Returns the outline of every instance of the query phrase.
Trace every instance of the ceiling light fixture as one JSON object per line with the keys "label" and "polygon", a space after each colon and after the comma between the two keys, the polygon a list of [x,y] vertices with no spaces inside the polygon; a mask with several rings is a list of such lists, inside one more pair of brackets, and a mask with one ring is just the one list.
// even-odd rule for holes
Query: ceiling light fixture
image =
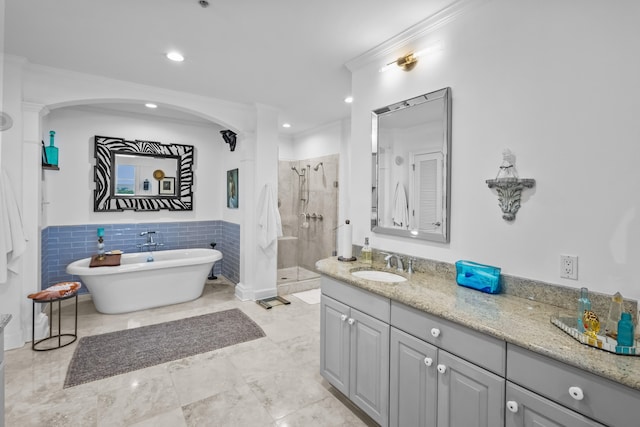
{"label": "ceiling light fixture", "polygon": [[353,102],[353,97],[351,96],[347,96],[344,100],[345,103],[350,104]]}
{"label": "ceiling light fixture", "polygon": [[156,104],[152,103],[147,103],[146,102],[145,107],[152,109],[154,109],[158,107]]}
{"label": "ceiling light fixture", "polygon": [[291,126],[291,124],[287,123],[285,123],[281,126],[284,128],[290,128]]}
{"label": "ceiling light fixture", "polygon": [[442,43],[443,42],[439,41],[419,51],[410,53],[403,56],[392,62],[386,64],[378,71],[383,72],[388,71],[389,69],[397,67],[405,71],[409,71],[413,69],[417,64],[419,56],[421,57],[432,54],[438,51],[442,50]]}
{"label": "ceiling light fixture", "polygon": [[177,52],[173,51],[166,54],[166,57],[171,60],[176,62],[180,62],[184,61],[184,56],[181,54]]}

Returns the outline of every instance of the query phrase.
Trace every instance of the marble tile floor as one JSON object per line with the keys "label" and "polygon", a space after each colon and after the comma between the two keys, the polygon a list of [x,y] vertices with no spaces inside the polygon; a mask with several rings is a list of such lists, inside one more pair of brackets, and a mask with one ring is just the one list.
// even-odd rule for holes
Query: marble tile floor
{"label": "marble tile floor", "polygon": [[293,267],[282,268],[277,270],[277,283],[279,284],[290,283],[312,279],[319,278],[319,274],[313,271],[304,268],[304,267],[295,266]]}
{"label": "marble tile floor", "polygon": [[[89,298],[83,298],[79,303],[78,333],[80,337],[163,322],[237,307],[259,324],[267,335],[263,338],[78,386],[63,389],[66,372],[76,344],[48,352],[33,352],[28,342],[23,348],[5,351],[5,427],[53,426],[106,427],[118,426],[157,427],[210,426],[374,426],[374,422],[348,402],[319,375],[319,354],[320,304],[309,305],[288,294],[291,305],[276,306],[268,311],[252,301],[243,302],[235,299],[233,286],[223,277],[207,283],[203,296],[191,302],[121,315],[105,315],[97,312]],[[72,321],[72,307],[63,307],[63,323]]]}

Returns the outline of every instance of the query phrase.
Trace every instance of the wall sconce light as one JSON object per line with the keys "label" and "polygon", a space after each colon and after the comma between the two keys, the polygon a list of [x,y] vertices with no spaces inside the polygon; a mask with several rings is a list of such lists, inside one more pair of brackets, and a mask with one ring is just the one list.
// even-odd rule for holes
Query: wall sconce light
{"label": "wall sconce light", "polygon": [[236,138],[237,134],[230,130],[223,130],[221,131],[220,132],[225,142],[229,144],[230,146],[230,151],[234,151],[236,147]]}
{"label": "wall sconce light", "polygon": [[439,41],[419,51],[410,53],[403,56],[394,61],[388,63],[382,67],[379,71],[384,72],[392,68],[398,67],[404,71],[411,71],[417,64],[419,56],[420,57],[434,53],[438,51],[442,50],[442,43],[443,42]]}

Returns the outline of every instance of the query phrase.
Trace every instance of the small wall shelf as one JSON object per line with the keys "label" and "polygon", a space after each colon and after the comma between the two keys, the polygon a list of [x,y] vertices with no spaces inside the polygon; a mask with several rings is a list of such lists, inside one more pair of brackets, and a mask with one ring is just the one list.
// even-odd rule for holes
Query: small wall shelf
{"label": "small wall shelf", "polygon": [[43,170],[60,170],[60,168],[59,167],[55,165],[43,164],[42,167]]}
{"label": "small wall shelf", "polygon": [[503,214],[502,218],[508,221],[513,221],[520,207],[521,193],[524,188],[532,188],[535,184],[535,179],[505,178],[498,178],[496,179],[485,180],[489,188],[495,188],[498,193],[498,197],[499,205],[502,210]]}

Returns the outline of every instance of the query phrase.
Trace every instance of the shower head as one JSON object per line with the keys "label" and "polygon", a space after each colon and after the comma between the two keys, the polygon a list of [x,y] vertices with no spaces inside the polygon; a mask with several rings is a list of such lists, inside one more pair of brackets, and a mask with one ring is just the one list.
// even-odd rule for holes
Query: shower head
{"label": "shower head", "polygon": [[315,170],[313,171],[318,171],[318,170],[321,166],[323,169],[323,162],[319,162],[313,169]]}
{"label": "shower head", "polygon": [[292,170],[297,173],[298,176],[301,176],[302,175],[298,170],[296,166],[292,166],[291,169]]}

